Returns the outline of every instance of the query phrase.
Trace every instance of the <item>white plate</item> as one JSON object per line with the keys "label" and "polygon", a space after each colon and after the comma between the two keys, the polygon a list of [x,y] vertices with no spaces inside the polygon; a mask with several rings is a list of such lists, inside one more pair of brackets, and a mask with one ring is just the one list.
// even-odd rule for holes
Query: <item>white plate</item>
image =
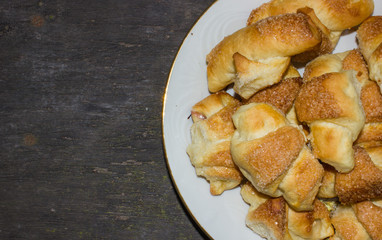
{"label": "white plate", "polygon": [[[209,95],[206,76],[206,56],[214,46],[226,36],[245,26],[248,16],[252,10],[268,0],[218,0],[206,11],[189,32],[182,45],[173,64],[164,97],[163,120],[163,135],[168,167],[173,181],[184,204],[197,223],[211,238],[219,240],[228,239],[263,239],[246,227],[245,219],[249,206],[243,202],[238,188],[224,192],[221,196],[212,196],[209,191],[209,183],[203,178],[198,178],[186,152],[187,145],[191,142],[190,129],[193,121],[189,118],[191,108],[194,104]],[[334,52],[341,52],[357,48],[354,31],[341,38]],[[374,15],[382,15],[382,1],[376,0]]]}

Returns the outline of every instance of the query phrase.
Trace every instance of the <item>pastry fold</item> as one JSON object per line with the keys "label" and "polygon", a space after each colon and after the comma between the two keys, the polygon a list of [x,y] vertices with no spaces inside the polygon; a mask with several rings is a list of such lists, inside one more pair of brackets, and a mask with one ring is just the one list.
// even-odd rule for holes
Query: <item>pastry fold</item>
{"label": "pastry fold", "polygon": [[356,70],[347,70],[343,68],[343,55],[338,55],[329,54],[318,57],[306,66],[303,78],[304,82],[298,95],[295,102],[295,107],[298,120],[306,124],[309,128],[310,132],[308,137],[310,141],[314,155],[322,161],[334,167],[337,171],[344,172],[349,172],[354,166],[354,155],[352,147],[353,143],[357,138],[365,123],[365,116],[360,97],[361,86],[356,76]]}
{"label": "pastry fold", "polygon": [[308,211],[296,211],[287,204],[283,197],[271,198],[258,192],[255,187],[252,186],[250,182],[247,182],[241,186],[241,195],[244,201],[250,205],[246,218],[246,224],[251,230],[268,239],[280,240],[293,239],[299,240],[304,239],[325,239],[333,235],[334,231],[333,227],[332,227],[328,210],[322,202],[317,199],[314,201],[312,210]]}
{"label": "pastry fold", "polygon": [[320,163],[313,156],[305,144],[305,138],[303,133],[300,128],[289,123],[284,114],[271,105],[264,103],[251,103],[242,106],[237,110],[233,116],[233,121],[236,128],[231,141],[231,152],[233,160],[243,174],[253,185],[259,192],[274,197],[284,196],[285,200],[296,210],[311,210],[313,202],[318,190],[324,171]]}

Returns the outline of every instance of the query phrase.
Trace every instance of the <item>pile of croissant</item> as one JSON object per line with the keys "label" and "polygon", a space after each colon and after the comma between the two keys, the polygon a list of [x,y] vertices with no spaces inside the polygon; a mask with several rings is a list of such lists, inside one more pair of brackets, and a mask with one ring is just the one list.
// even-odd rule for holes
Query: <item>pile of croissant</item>
{"label": "pile of croissant", "polygon": [[[269,239],[361,239],[382,239],[382,16],[373,16],[374,4],[372,0],[310,0],[271,0],[251,12],[245,27],[224,38],[207,56],[207,78],[210,95],[193,106],[191,113],[193,124],[191,128],[191,142],[187,148],[187,152],[198,176],[204,177],[210,184],[211,195],[221,195],[225,190],[240,187],[243,200],[250,205],[246,220],[248,227],[262,237]],[[358,48],[339,53],[332,53],[344,31],[355,31]],[[234,97],[225,91],[233,87]],[[304,67],[302,76],[295,66]]]}

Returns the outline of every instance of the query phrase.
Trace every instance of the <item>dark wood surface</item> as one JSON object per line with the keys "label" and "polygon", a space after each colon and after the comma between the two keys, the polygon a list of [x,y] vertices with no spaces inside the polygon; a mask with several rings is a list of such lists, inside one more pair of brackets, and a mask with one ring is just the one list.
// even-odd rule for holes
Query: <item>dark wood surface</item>
{"label": "dark wood surface", "polygon": [[15,1],[0,1],[0,102],[0,239],[202,239],[206,238],[189,216],[174,190],[166,165],[162,142],[161,116],[163,95],[172,62],[183,39],[194,23],[213,1],[209,0],[110,0],[104,1],[84,0],[76,1],[54,0],[19,0]]}

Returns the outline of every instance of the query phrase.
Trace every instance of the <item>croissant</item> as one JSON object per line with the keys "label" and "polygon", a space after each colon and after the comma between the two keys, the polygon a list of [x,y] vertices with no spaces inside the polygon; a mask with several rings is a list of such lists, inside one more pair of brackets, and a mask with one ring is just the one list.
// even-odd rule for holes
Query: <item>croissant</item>
{"label": "croissant", "polygon": [[264,103],[250,103],[239,108],[232,117],[236,129],[231,140],[231,152],[233,161],[239,168],[243,174],[253,185],[259,192],[274,197],[283,196],[288,203],[294,208],[299,211],[312,209],[312,204],[317,193],[324,171],[320,163],[313,156],[305,144],[305,138],[303,133],[299,127],[291,124],[281,112],[271,105]]}
{"label": "croissant", "polygon": [[240,103],[230,95],[224,92],[220,92],[215,94],[210,95],[198,103],[193,106],[191,113],[192,118],[194,122],[191,128],[191,137],[192,141],[187,148],[187,152],[198,176],[206,178],[210,183],[210,191],[212,195],[219,195],[224,191],[238,186],[242,180],[242,175],[233,162],[230,152],[230,142],[234,129],[231,117]]}
{"label": "croissant", "polygon": [[352,204],[364,201],[382,198],[382,167],[377,165],[381,163],[382,150],[380,146],[375,152],[370,155],[364,148],[355,145],[354,150],[355,167],[348,173],[337,173],[335,180],[335,190],[340,202],[343,204]]}
{"label": "croissant", "polygon": [[[239,95],[247,99],[257,91],[267,86],[275,83],[281,80],[283,70],[285,71],[289,65],[290,57],[310,49],[321,42],[321,38],[317,28],[307,15],[300,13],[295,13],[270,17],[262,20],[252,25],[245,27],[226,37],[218,44],[217,44],[207,56],[207,71],[208,87],[211,92],[216,92],[221,90],[230,84],[235,82],[236,73],[235,64],[236,61],[236,68],[248,69],[248,66],[257,69],[248,73],[239,70],[239,76],[238,85],[234,87]],[[260,79],[259,81],[264,83],[258,84],[256,79]],[[236,58],[235,62],[233,57],[236,52]],[[268,71],[263,71],[264,67]],[[269,72],[270,68],[274,70]],[[263,72],[258,73],[257,70]]]}
{"label": "croissant", "polygon": [[355,240],[372,240],[370,236],[367,232],[363,225],[359,222],[351,206],[338,205],[331,218],[331,221],[335,229],[335,235],[329,239],[332,240],[346,240],[350,239]]}
{"label": "croissant", "polygon": [[382,16],[372,16],[365,20],[359,27],[357,31],[357,38],[360,50],[365,58],[368,64],[369,69],[370,79],[376,81],[381,88],[382,82]]}
{"label": "croissant", "polygon": [[338,239],[371,240],[382,240],[382,224],[381,220],[382,212],[382,207],[378,206],[376,202],[365,201],[349,206],[343,206],[341,205],[337,207],[331,219],[333,225],[336,230],[335,235],[329,239],[333,240]]}
{"label": "croissant", "polygon": [[343,59],[342,64],[342,69],[347,70],[356,70],[356,77],[361,86],[360,97],[361,102],[364,110],[365,116],[365,124],[358,137],[354,144],[357,144],[363,146],[374,144],[382,141],[382,94],[379,87],[376,82],[369,79],[369,72],[365,61],[359,49],[354,50],[339,54],[336,54]]}
{"label": "croissant", "polygon": [[289,207],[285,200],[281,197],[277,198],[271,198],[264,195],[259,192],[248,182],[242,185],[240,193],[244,201],[250,205],[246,218],[246,224],[251,230],[268,239],[274,239],[278,240],[283,239],[325,239],[328,237],[333,235],[334,231],[330,221],[329,211],[321,201],[315,199],[312,210],[310,211],[298,212]]}
{"label": "croissant", "polygon": [[360,24],[365,19],[372,14],[374,8],[374,4],[372,0],[353,1],[349,0],[332,1],[330,0],[314,0],[310,1],[300,0],[271,0],[271,1],[260,6],[252,11],[247,21],[247,25],[253,24],[262,19],[269,17],[287,13],[302,12],[308,15],[317,26],[321,34],[322,39],[321,44],[318,45],[313,49],[293,57],[293,60],[297,62],[306,62],[313,59],[318,56],[332,52],[337,44],[342,33],[345,29],[349,29]]}
{"label": "croissant", "polygon": [[303,78],[304,82],[298,95],[295,102],[296,115],[299,121],[305,123],[309,128],[310,132],[308,137],[310,141],[314,155],[322,161],[334,167],[337,171],[344,172],[348,172],[354,167],[354,159],[352,145],[357,138],[365,123],[365,116],[360,98],[361,87],[356,76],[356,70],[343,70],[343,60],[340,55],[329,54],[318,57],[306,66]]}
{"label": "croissant", "polygon": [[380,88],[376,82],[369,79],[369,74],[366,63],[362,55],[359,50],[351,50],[348,55],[344,57],[343,62],[343,69],[352,69],[357,71],[356,76],[361,85],[361,90],[360,97],[361,101],[365,114],[365,124],[358,137],[354,144],[362,146],[372,145],[378,142],[382,142],[382,94]]}

